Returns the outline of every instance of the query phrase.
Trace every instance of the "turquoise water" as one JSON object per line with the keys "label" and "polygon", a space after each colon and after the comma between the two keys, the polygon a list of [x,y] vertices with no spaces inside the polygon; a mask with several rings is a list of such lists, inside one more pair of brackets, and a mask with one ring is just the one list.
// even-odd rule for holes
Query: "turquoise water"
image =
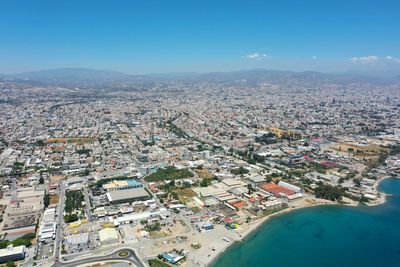
{"label": "turquoise water", "polygon": [[330,207],[324,206],[300,210],[276,217],[270,220],[253,234],[244,242],[236,244],[214,263],[212,267],[252,266],[291,267],[335,267],[339,266],[354,267],[371,267],[400,266],[400,179],[386,179],[380,185],[380,190],[392,195],[384,205],[373,207],[365,207],[355,208],[339,206]]}

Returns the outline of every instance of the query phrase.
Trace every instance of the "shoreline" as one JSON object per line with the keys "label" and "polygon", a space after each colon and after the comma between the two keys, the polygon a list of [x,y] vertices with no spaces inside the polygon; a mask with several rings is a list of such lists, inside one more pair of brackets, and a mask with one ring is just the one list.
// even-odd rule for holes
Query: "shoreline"
{"label": "shoreline", "polygon": [[[323,203],[318,203],[308,206],[289,207],[275,213],[271,214],[252,222],[247,224],[248,229],[242,232],[238,231],[236,232],[240,233],[240,237],[236,240],[233,241],[216,254],[210,261],[206,262],[206,266],[210,266],[216,262],[228,249],[237,244],[245,241],[260,228],[266,224],[270,219],[299,210],[309,208],[320,206],[330,206],[328,205],[335,206],[343,205],[345,204],[340,204],[327,200],[325,200],[329,202]],[[345,205],[354,207],[356,206],[350,205]]]}
{"label": "shoreline", "polygon": [[[233,241],[226,246],[215,255],[207,261],[205,262],[205,266],[211,266],[225,253],[234,245],[236,245],[241,242],[244,242],[261,227],[263,226],[272,218],[286,214],[295,211],[307,208],[311,208],[321,206],[338,206],[357,207],[362,206],[360,202],[356,202],[352,200],[348,203],[339,203],[328,200],[313,198],[315,199],[307,199],[317,201],[308,205],[290,206],[285,209],[269,215],[249,223],[246,225],[247,229],[243,230],[235,231],[240,235],[238,239]],[[379,184],[384,180],[396,177],[385,176],[377,180],[373,187],[374,191],[377,191],[379,194],[378,198],[374,201],[366,204],[367,207],[372,207],[382,205],[386,203],[388,194],[385,193],[378,190]]]}

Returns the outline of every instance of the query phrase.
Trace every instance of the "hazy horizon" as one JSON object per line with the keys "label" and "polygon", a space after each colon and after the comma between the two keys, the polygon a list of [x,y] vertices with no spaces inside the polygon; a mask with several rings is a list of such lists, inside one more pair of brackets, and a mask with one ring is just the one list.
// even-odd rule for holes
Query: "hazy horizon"
{"label": "hazy horizon", "polygon": [[199,75],[203,74],[220,73],[226,73],[243,72],[256,71],[260,70],[268,72],[286,72],[301,73],[314,72],[324,74],[357,74],[369,76],[379,76],[382,74],[388,77],[393,76],[397,76],[400,74],[395,70],[362,70],[352,69],[340,71],[329,71],[311,70],[307,69],[303,70],[291,70],[267,68],[256,68],[238,69],[226,70],[204,71],[186,71],[164,72],[152,72],[132,73],[111,69],[105,69],[82,67],[61,67],[57,68],[38,69],[19,72],[7,73],[0,73],[0,75],[4,75],[6,77],[28,73],[52,72],[55,71],[65,71],[72,70],[77,71],[81,70],[96,71],[112,72],[119,73],[125,75],[139,76],[141,75],[145,76],[170,75],[188,75],[192,74]]}
{"label": "hazy horizon", "polygon": [[323,1],[309,0],[300,2],[287,0],[271,3],[267,1],[204,1],[200,3],[189,1],[148,1],[144,2],[110,1],[78,1],[74,0],[58,2],[45,0],[33,1],[16,0],[3,3],[0,13],[0,28],[4,37],[0,45],[0,73],[7,74],[68,67],[112,70],[132,74],[232,71],[257,68],[296,71],[340,72],[351,71],[400,71],[400,34],[400,16],[396,13],[400,8],[400,2],[391,0],[379,1]]}

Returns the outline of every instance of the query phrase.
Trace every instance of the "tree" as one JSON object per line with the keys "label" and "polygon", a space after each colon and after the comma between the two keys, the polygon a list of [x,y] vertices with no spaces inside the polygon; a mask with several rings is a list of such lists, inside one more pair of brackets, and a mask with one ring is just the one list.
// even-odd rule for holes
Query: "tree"
{"label": "tree", "polygon": [[7,247],[10,243],[10,241],[8,240],[4,240],[0,241],[0,249],[3,249]]}
{"label": "tree", "polygon": [[365,203],[369,202],[369,199],[367,198],[363,195],[362,197],[361,195],[360,201],[361,203]]}
{"label": "tree", "polygon": [[90,174],[90,170],[89,169],[85,169],[82,174],[84,176],[88,176]]}
{"label": "tree", "polygon": [[252,194],[251,193],[253,190],[253,186],[250,184],[247,185],[248,193],[248,194]]}
{"label": "tree", "polygon": [[173,192],[172,190],[171,195],[174,199],[179,200],[178,194],[174,191]]}
{"label": "tree", "polygon": [[157,223],[150,225],[147,226],[146,229],[148,232],[159,231],[161,230],[161,227],[159,223],[157,221]]}
{"label": "tree", "polygon": [[353,179],[353,181],[355,185],[355,187],[361,187],[361,180],[359,179]]}
{"label": "tree", "polygon": [[76,214],[73,214],[71,215],[68,214],[64,216],[64,219],[66,223],[70,223],[73,222],[78,221],[79,218],[78,217]]}
{"label": "tree", "polygon": [[183,188],[190,188],[191,187],[191,183],[187,182],[186,180],[183,184]]}
{"label": "tree", "polygon": [[235,175],[239,175],[248,173],[249,171],[249,170],[242,167],[241,167],[234,169],[230,170],[231,173]]}
{"label": "tree", "polygon": [[50,202],[50,195],[49,194],[45,194],[44,197],[43,202],[45,207],[47,208],[49,206]]}
{"label": "tree", "polygon": [[255,160],[252,158],[251,158],[247,160],[248,163],[254,165],[257,163],[256,160]]}
{"label": "tree", "polygon": [[39,184],[44,184],[43,172],[41,170],[40,173]]}
{"label": "tree", "polygon": [[8,261],[6,264],[7,267],[14,267],[15,265],[14,261]]}
{"label": "tree", "polygon": [[203,187],[207,187],[209,184],[209,180],[205,178],[204,177],[200,183],[200,186]]}
{"label": "tree", "polygon": [[327,185],[323,184],[320,184],[315,190],[315,195],[317,198],[321,198],[333,201],[336,201],[341,200],[342,197],[344,193],[344,191],[343,189],[336,186]]}
{"label": "tree", "polygon": [[349,149],[348,147],[348,153],[350,154],[354,152],[354,149],[350,147]]}

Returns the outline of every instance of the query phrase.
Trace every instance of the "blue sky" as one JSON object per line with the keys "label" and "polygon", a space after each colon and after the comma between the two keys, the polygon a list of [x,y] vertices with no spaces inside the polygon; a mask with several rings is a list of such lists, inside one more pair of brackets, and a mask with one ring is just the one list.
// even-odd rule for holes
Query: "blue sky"
{"label": "blue sky", "polygon": [[63,67],[81,67],[116,70],[131,73],[183,72],[188,71],[224,71],[257,68],[292,70],[341,71],[356,69],[365,70],[400,69],[400,0],[286,0],[264,1],[186,0],[182,1],[166,0],[155,1],[151,0],[63,0],[2,0],[0,7],[0,74]]}

